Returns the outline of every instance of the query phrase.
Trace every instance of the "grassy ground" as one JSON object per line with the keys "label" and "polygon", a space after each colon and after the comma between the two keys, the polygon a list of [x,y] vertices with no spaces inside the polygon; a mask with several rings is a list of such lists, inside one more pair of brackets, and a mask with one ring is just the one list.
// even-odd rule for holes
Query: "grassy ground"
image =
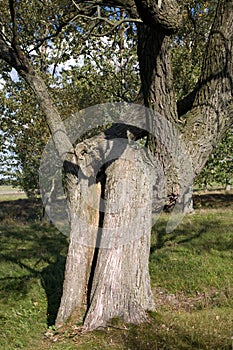
{"label": "grassy ground", "polygon": [[47,350],[121,349],[152,350],[192,349],[233,350],[233,218],[232,213],[233,207],[232,194],[222,195],[214,198],[199,195],[195,197],[196,213],[186,217],[176,230],[169,234],[164,234],[168,214],[163,214],[153,230],[150,263],[151,280],[157,307],[156,312],[150,314],[150,323],[138,326],[125,325],[116,319],[114,325],[105,330],[82,334],[77,324],[60,332],[54,330],[53,324],[61,295],[67,244],[67,239],[52,227],[40,227],[38,220],[41,208],[40,204],[23,199],[14,201],[1,201],[0,207],[0,349],[7,350],[23,349],[28,350],[42,349]]}

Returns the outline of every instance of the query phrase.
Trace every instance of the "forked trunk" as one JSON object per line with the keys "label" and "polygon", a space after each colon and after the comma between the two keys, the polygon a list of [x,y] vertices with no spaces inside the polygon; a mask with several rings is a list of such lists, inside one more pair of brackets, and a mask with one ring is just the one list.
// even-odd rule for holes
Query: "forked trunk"
{"label": "forked trunk", "polygon": [[[119,158],[107,164],[105,172],[105,179],[102,184],[102,192],[104,196],[100,201],[87,199],[80,200],[81,188],[76,183],[76,189],[69,188],[75,194],[70,198],[73,214],[72,233],[66,267],[66,273],[61,304],[56,322],[57,327],[70,317],[76,322],[80,320],[80,307],[85,306],[87,310],[84,325],[86,330],[94,329],[107,324],[113,318],[118,317],[129,323],[139,323],[147,320],[146,310],[153,310],[154,304],[151,289],[148,265],[150,249],[152,190],[152,167],[145,160],[145,155],[142,150],[136,150],[127,146]],[[101,225],[97,236],[97,220]],[[97,215],[96,207],[102,211],[101,215]],[[80,222],[80,215],[85,218]],[[96,189],[97,185],[90,185]],[[98,186],[98,196],[100,191]]]}
{"label": "forked trunk", "polygon": [[[121,317],[127,322],[137,323],[146,320],[146,310],[153,308],[153,303],[148,268],[150,245],[151,215],[151,168],[143,159],[142,152],[131,149],[127,146],[121,157],[109,164],[106,171],[106,182],[102,183],[105,202],[103,215],[99,215],[100,189],[97,184],[92,183],[88,174],[83,174],[82,183],[79,182],[78,168],[69,172],[68,189],[71,219],[71,227],[70,246],[67,261],[63,295],[56,323],[60,325],[73,315],[76,323],[75,311],[86,303],[87,309],[85,324],[86,329],[91,329],[106,325],[113,317]],[[187,113],[187,121],[182,135],[189,151],[195,173],[198,174],[205,163],[213,147],[232,123],[233,117],[232,99],[233,85],[232,69],[233,27],[233,1],[219,0],[216,14],[207,49],[199,90],[195,92],[192,105],[185,109]],[[169,58],[170,34],[176,30],[179,24],[179,7],[176,0],[153,1],[149,0],[134,0],[129,7],[135,8],[144,23],[139,25],[138,50],[144,100],[146,106],[159,113],[177,126],[178,119]],[[28,58],[28,52],[23,52],[21,41],[17,39],[21,32],[16,20],[13,1],[11,1],[11,10],[13,37],[10,44],[5,36],[0,34],[0,58],[16,70],[27,82],[37,97],[40,106],[44,112],[58,153],[62,161],[73,148],[58,110],[43,79],[36,71]],[[152,135],[148,143],[152,151],[158,154],[166,176],[171,180],[167,187],[172,196],[176,199],[177,193],[176,186],[180,184],[171,165],[171,157],[167,152],[166,145],[160,144]],[[149,130],[153,133],[156,125],[155,120],[148,118]],[[123,6],[123,1],[110,1],[109,6]],[[88,198],[82,190],[81,185],[88,188]],[[161,129],[161,133],[166,133],[166,129]],[[100,222],[102,226],[98,229]]]}

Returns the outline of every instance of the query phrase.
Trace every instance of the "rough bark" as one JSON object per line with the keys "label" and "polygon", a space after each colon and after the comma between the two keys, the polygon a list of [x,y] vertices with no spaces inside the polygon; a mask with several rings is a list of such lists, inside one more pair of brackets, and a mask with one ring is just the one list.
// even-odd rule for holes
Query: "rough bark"
{"label": "rough bark", "polygon": [[[172,141],[170,137],[171,130],[163,130],[163,126],[160,131],[161,137],[156,137],[153,135],[158,135],[158,130],[159,124],[157,118],[158,114],[167,120],[172,124],[176,124],[178,120],[175,92],[173,86],[173,78],[170,57],[170,53],[171,37],[167,35],[162,31],[148,25],[138,25],[138,56],[139,60],[142,85],[142,89],[144,97],[144,103],[153,113],[148,113],[147,120],[148,129],[151,133],[148,137],[148,146],[152,154],[155,154],[160,163],[164,173],[164,177],[168,178],[167,189],[167,194],[166,207],[173,206],[178,195],[178,184],[177,173],[174,168],[174,160],[172,157],[171,147],[166,144],[168,140]],[[162,135],[167,132],[166,138]]]}
{"label": "rough bark", "polygon": [[[85,325],[86,329],[93,329],[101,325],[105,325],[113,317],[121,317],[128,322],[138,322],[146,320],[146,309],[153,309],[153,304],[148,267],[150,247],[152,184],[152,166],[145,162],[146,156],[143,152],[129,147],[128,140],[115,140],[115,135],[122,132],[121,126],[88,140],[76,146],[76,159],[71,155],[67,163],[68,183],[68,188],[71,217],[71,237],[69,251],[67,259],[65,279],[62,298],[56,322],[57,327],[61,325],[70,317],[77,319],[81,318],[80,308],[88,307]],[[96,176],[102,164],[108,164],[106,171],[102,169],[98,176],[101,183],[101,190],[95,183]],[[105,198],[105,205],[98,203],[100,191]],[[101,314],[101,307],[104,307],[105,313]],[[102,298],[104,289],[105,296],[103,301]],[[119,269],[115,270],[116,263]],[[77,158],[82,154],[82,159]],[[94,191],[99,192],[94,196]]]}
{"label": "rough bark", "polygon": [[[106,243],[108,249],[98,249],[88,283],[90,296],[84,324],[87,330],[105,326],[113,317],[121,317],[126,322],[138,323],[146,320],[146,309],[153,309],[153,301],[149,281],[148,267],[150,219],[149,212],[150,198],[143,197],[143,189],[147,188],[148,184],[145,180],[145,165],[135,162],[136,167],[126,166],[125,159],[120,158],[108,166],[106,172],[106,181],[104,191],[107,201],[101,234],[101,241]],[[162,32],[155,31],[153,27],[142,25],[139,29],[139,57],[145,104],[161,114],[166,118],[174,123],[178,121],[175,98],[172,88],[172,76],[169,58],[169,46],[170,38]],[[224,77],[220,78],[219,84],[215,82],[220,77],[215,75],[215,79],[209,79],[212,74],[212,65],[211,54],[223,69],[224,62],[218,49],[211,49],[211,39],[208,51],[216,50],[207,56],[205,72],[211,69],[211,75],[202,73],[206,77],[202,82],[202,88],[205,93],[199,91],[192,95],[192,103],[191,116],[186,127],[187,138],[191,131],[193,136],[190,141],[189,146],[192,157],[201,160],[202,148],[195,149],[195,142],[200,145],[200,134],[202,138],[204,134],[203,125],[207,124],[207,144],[209,148],[204,149],[205,157],[210,151],[210,146],[216,135],[215,126],[210,128],[211,122],[216,119],[216,114],[209,119],[207,111],[208,103],[203,103],[203,97],[216,107],[216,111],[223,111],[223,96],[219,99],[221,93],[228,91],[228,99],[227,106],[232,100],[232,91],[229,85],[231,75],[230,68],[224,69]],[[130,182],[131,186],[130,191],[131,195],[141,190],[143,207],[138,208],[137,198],[134,199],[134,205],[124,207],[124,211],[119,210],[123,204],[128,201],[128,197],[121,194],[118,187],[122,177],[136,179]],[[137,230],[144,234],[138,239],[134,240],[128,244],[116,244],[122,236],[121,224],[127,225],[129,229],[128,233],[137,226]],[[165,171],[171,160],[164,145],[157,145],[157,149],[160,153]],[[200,120],[202,124],[199,135],[196,131]],[[187,202],[190,202],[190,193],[188,190],[187,195]],[[222,132],[224,130],[223,123],[218,124]],[[149,120],[153,126],[159,124]],[[211,87],[211,80],[216,83]],[[142,169],[144,173],[136,173]],[[228,46],[228,52],[233,48]],[[224,92],[219,88],[224,86]],[[76,265],[80,262],[73,260]],[[113,226],[115,231],[110,231]],[[195,151],[192,154],[192,146]],[[120,211],[115,213],[116,208]],[[110,242],[115,244],[109,246]]]}
{"label": "rough bark", "polygon": [[139,323],[147,320],[146,310],[150,310],[154,308],[154,304],[151,291],[148,264],[150,249],[151,215],[151,198],[152,194],[151,167],[143,161],[140,155],[141,154],[128,146],[119,159],[115,161],[107,167],[106,174],[105,194],[106,204],[104,216],[103,227],[101,234],[101,246],[104,246],[99,251],[92,286],[90,303],[87,315],[85,319],[84,326],[87,330],[93,329],[101,326],[105,326],[113,317],[118,317],[129,323]]}
{"label": "rough bark", "polygon": [[[82,321],[83,315],[83,309],[85,309],[87,304],[87,295],[88,283],[90,276],[98,230],[99,220],[99,216],[100,184],[92,183],[90,187],[87,178],[81,177],[75,156],[69,156],[66,161],[66,174],[67,198],[69,207],[70,219],[70,241],[66,264],[65,278],[63,288],[63,293],[56,321],[56,326],[61,326],[72,314],[76,321]],[[88,197],[88,202],[82,190],[81,186],[89,186]]]}
{"label": "rough bark", "polygon": [[183,131],[183,137],[189,150],[193,163],[194,170],[197,175],[200,172],[207,160],[215,145],[220,141],[228,127],[233,123],[232,107],[233,83],[233,1],[228,1],[220,0],[218,5],[214,22],[210,35],[200,81],[199,85],[200,87],[196,95],[193,103],[193,107],[187,115],[187,123]]}
{"label": "rough bark", "polygon": [[[88,308],[85,320],[85,329],[93,329],[105,325],[114,317],[121,317],[126,322],[138,323],[146,320],[146,310],[154,307],[149,278],[148,265],[150,246],[151,212],[151,170],[140,153],[125,144],[116,156],[116,160],[107,165],[101,189],[93,180],[95,172],[89,162],[88,151],[82,160],[70,143],[60,116],[50,96],[43,80],[32,67],[18,45],[14,10],[12,13],[14,36],[11,47],[0,34],[0,57],[17,70],[20,75],[26,80],[36,95],[45,115],[59,153],[62,158],[68,150],[72,151],[67,165],[68,201],[70,209],[71,229],[70,244],[66,267],[66,273],[61,304],[56,323],[58,325],[63,323],[72,315],[75,322],[80,315],[76,312],[82,305]],[[182,137],[187,143],[196,173],[198,173],[205,162],[214,144],[221,136],[233,119],[232,94],[232,56],[233,2],[220,0],[213,28],[210,37],[200,87],[191,100],[192,107],[189,112],[187,122]],[[160,114],[173,123],[178,124],[176,104],[172,84],[172,75],[169,57],[170,36],[177,28],[179,24],[178,7],[176,1],[162,1],[136,0],[129,3],[134,12],[136,7],[145,24],[138,26],[139,34],[138,50],[145,105]],[[166,173],[171,162],[166,146],[158,142],[155,146]],[[106,200],[103,215],[99,213],[100,189],[104,195]],[[101,152],[98,153],[98,138],[92,146],[95,150],[92,154],[98,162]],[[158,126],[149,115],[148,120],[153,132],[153,127]],[[86,187],[90,196],[88,201],[80,185]],[[128,187],[122,184],[123,179],[128,181]],[[171,173],[172,183],[178,181]],[[173,187],[170,192],[177,196]],[[117,2],[123,6],[123,1],[116,0]],[[124,134],[128,128],[123,128]]]}
{"label": "rough bark", "polygon": [[53,102],[53,100],[44,81],[39,74],[35,71],[33,67],[18,45],[9,46],[0,34],[0,58],[2,59],[14,68],[15,68],[18,73],[28,84],[35,94],[36,97],[40,106],[43,111],[58,152],[63,160],[67,152],[73,148],[68,137],[61,117],[58,111]]}
{"label": "rough bark", "polygon": [[178,4],[176,0],[164,0],[160,1],[140,0],[134,0],[139,14],[145,25],[149,25],[152,29],[153,26],[157,30],[162,30],[166,34],[170,34],[176,32],[179,27],[181,23],[181,16],[179,12],[179,8]]}
{"label": "rough bark", "polygon": [[[140,67],[140,72],[145,106],[152,109],[172,122],[177,122],[178,119],[175,94],[173,86],[172,68],[171,66],[170,53],[171,37],[164,34],[165,33],[147,25],[141,24],[138,27],[138,55]],[[153,125],[152,130],[153,132]]]}
{"label": "rough bark", "polygon": [[[169,44],[170,38],[165,31],[161,29],[157,30],[145,20],[146,25],[138,25],[138,52],[143,93],[145,104],[172,122],[178,130],[182,130],[177,116],[186,114],[187,122],[183,129],[182,139],[186,143],[190,158],[193,164],[193,168],[195,175],[200,172],[217,142],[221,139],[225,131],[233,121],[232,106],[232,60],[233,54],[232,50],[233,14],[233,2],[220,0],[217,8],[216,15],[210,35],[203,67],[201,78],[196,88],[177,105],[172,88],[172,74],[169,57]],[[164,171],[169,179],[168,189],[169,205],[175,204],[181,186],[177,177],[166,147],[162,146],[152,137],[149,141],[152,152],[156,152],[163,165]],[[149,5],[148,16],[156,16],[157,6],[155,2],[143,1],[136,1],[139,11],[146,11]],[[150,130],[154,130],[156,123],[153,119],[154,113],[151,119],[149,115]],[[166,11],[166,5],[163,10]]]}

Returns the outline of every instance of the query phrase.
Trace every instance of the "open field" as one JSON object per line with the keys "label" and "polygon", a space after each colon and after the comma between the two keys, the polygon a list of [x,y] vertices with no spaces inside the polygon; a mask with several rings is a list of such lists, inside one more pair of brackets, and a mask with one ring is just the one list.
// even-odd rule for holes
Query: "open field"
{"label": "open field", "polygon": [[14,188],[11,186],[5,185],[1,185],[0,188],[0,201],[7,200],[22,199],[26,198],[26,194],[22,190],[18,188]]}
{"label": "open field", "polygon": [[40,227],[38,220],[41,212],[41,203],[24,199],[9,201],[1,201],[0,208],[0,349],[9,350],[21,349],[30,350],[40,349],[47,350],[111,349],[161,350],[186,349],[233,350],[233,193],[204,194],[195,195],[196,214],[187,216],[175,231],[169,234],[164,233],[169,214],[163,214],[153,229],[150,262],[151,278],[157,310],[150,314],[150,323],[138,326],[126,325],[117,320],[105,330],[82,334],[80,325],[67,326],[60,331],[54,329],[53,324],[61,295],[65,261],[68,244],[68,239],[51,226]]}

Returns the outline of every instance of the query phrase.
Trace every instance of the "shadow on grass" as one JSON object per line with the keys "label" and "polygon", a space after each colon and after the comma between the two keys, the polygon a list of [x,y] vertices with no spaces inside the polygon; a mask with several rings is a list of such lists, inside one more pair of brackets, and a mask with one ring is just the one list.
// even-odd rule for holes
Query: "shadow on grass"
{"label": "shadow on grass", "polygon": [[12,200],[2,201],[0,203],[0,221],[7,221],[18,220],[21,222],[32,222],[39,221],[41,217],[42,213],[42,201],[39,199],[20,199],[16,200]]}
{"label": "shadow on grass", "polygon": [[199,194],[194,192],[193,199],[195,209],[196,208],[213,208],[217,209],[222,208],[227,208],[231,205],[233,209],[233,193],[225,192],[214,193],[208,192]]}
{"label": "shadow on grass", "polygon": [[42,284],[46,292],[47,300],[48,304],[47,309],[47,323],[49,327],[55,324],[57,313],[59,308],[62,295],[65,268],[66,258],[63,256],[59,255],[55,263],[49,265],[42,271],[41,276]]}
{"label": "shadow on grass", "polygon": [[[46,293],[48,303],[47,316],[48,325],[53,325],[55,320],[61,297],[67,248],[67,238],[51,227],[40,227],[39,225],[25,224],[31,220],[35,220],[39,207],[34,208],[32,202],[19,201],[1,202],[0,215],[0,221],[4,216],[4,211],[6,208],[6,215],[11,219],[21,220],[7,225],[4,221],[0,225],[0,260],[1,266],[0,289],[0,297],[4,300],[9,296],[16,299],[23,298],[31,288],[34,278],[39,278]],[[157,222],[156,227],[152,234],[156,237],[155,243],[152,243],[151,249],[151,253],[162,248],[166,245],[179,245],[183,244],[198,248],[200,250],[210,250],[211,248],[222,250],[233,249],[233,239],[226,241],[221,238],[217,239],[219,227],[219,221],[215,218],[205,218],[201,221],[188,223],[184,223],[176,230],[170,234],[165,234],[166,222],[162,221]],[[232,200],[232,194],[228,199]],[[23,207],[26,203],[28,207]],[[214,236],[210,233],[215,232]]]}
{"label": "shadow on grass", "polygon": [[157,222],[152,231],[152,235],[154,242],[151,246],[151,255],[157,250],[164,248],[166,246],[180,245],[184,245],[190,248],[198,248],[199,251],[210,251],[211,249],[215,249],[219,251],[224,251],[233,249],[233,238],[229,239],[227,238],[225,233],[229,232],[232,236],[233,226],[231,230],[228,222],[219,222],[217,218],[204,218],[203,216],[202,220],[195,221],[191,219],[191,223],[185,221],[176,229],[171,233],[166,233],[166,227],[167,221],[163,220]]}
{"label": "shadow on grass", "polygon": [[[225,222],[220,224],[217,219],[202,216],[204,217],[197,222],[193,221],[192,223],[183,223],[175,230],[171,234],[167,234],[166,231],[167,220],[158,220],[151,234],[155,236],[155,243],[152,244],[151,249],[151,254],[157,250],[162,248],[166,245],[179,244],[191,244],[195,245],[196,240],[202,250],[210,250],[211,248],[219,250],[224,250],[233,249],[233,238],[227,242],[220,239],[216,240],[216,230],[218,230],[220,235],[223,230],[229,231],[229,223]],[[233,208],[233,193],[215,193],[208,192],[200,194],[195,193],[193,197],[194,203],[194,209],[214,209],[218,209]],[[205,239],[205,236],[213,232],[214,234],[209,239]]]}
{"label": "shadow on grass", "polygon": [[211,334],[199,337],[198,332],[195,336],[192,329],[185,329],[174,324],[168,324],[158,317],[149,324],[129,327],[129,331],[122,336],[125,349],[146,350],[181,350],[208,349],[217,350],[221,349],[230,350],[232,345],[230,340],[220,338],[216,336],[212,336]]}
{"label": "shadow on grass", "polygon": [[60,301],[64,276],[67,246],[67,239],[52,227],[41,227],[37,225],[16,224],[8,225],[4,224],[0,225],[0,262],[1,266],[0,283],[0,298],[7,303],[11,300],[18,300],[25,297],[35,283],[35,279],[40,280],[47,297],[47,322],[49,326],[54,324]]}

